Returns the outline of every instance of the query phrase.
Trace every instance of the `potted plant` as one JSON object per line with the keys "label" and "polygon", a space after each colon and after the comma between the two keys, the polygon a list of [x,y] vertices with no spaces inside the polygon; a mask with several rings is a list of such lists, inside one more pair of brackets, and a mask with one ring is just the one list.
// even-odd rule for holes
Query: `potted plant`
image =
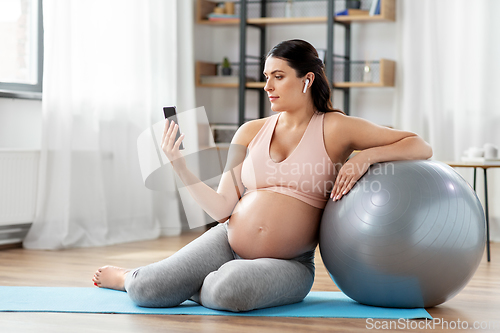
{"label": "potted plant", "polygon": [[232,71],[232,69],[229,61],[227,57],[225,57],[222,64],[222,75],[228,76],[231,75]]}

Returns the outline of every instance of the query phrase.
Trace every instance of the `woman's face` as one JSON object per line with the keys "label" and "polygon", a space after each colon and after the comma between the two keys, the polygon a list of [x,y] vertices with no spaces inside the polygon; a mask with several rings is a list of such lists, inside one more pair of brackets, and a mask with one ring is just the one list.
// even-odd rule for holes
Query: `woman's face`
{"label": "woman's face", "polygon": [[303,92],[306,77],[302,78],[298,78],[296,75],[296,71],[288,65],[287,61],[279,58],[269,57],[265,63],[264,74],[266,78],[266,84],[264,88],[268,95],[271,105],[271,109],[276,112],[289,111],[303,107],[307,104],[307,99],[310,95],[310,92],[304,93]]}

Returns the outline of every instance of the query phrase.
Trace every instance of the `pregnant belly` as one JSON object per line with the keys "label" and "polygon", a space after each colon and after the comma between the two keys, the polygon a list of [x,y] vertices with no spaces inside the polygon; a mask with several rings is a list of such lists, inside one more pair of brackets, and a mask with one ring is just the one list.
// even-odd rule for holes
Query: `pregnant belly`
{"label": "pregnant belly", "polygon": [[322,209],[311,206],[295,198],[275,192],[261,190],[252,192],[243,196],[236,206],[228,224],[228,232],[229,242],[234,251],[243,258],[250,259],[267,257],[272,258],[290,259],[316,247],[318,226],[321,218]]}

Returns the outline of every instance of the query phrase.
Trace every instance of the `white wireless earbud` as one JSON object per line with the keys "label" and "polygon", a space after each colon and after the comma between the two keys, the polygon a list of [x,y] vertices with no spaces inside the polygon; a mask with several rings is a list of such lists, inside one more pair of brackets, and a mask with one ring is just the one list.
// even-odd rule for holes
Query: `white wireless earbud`
{"label": "white wireless earbud", "polygon": [[303,93],[306,93],[308,86],[308,85],[310,81],[309,79],[306,79],[303,91]]}

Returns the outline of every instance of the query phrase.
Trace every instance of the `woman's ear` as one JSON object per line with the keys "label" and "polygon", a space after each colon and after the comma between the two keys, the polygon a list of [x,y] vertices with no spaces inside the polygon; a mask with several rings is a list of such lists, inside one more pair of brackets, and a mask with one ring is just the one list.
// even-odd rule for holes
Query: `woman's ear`
{"label": "woman's ear", "polygon": [[304,83],[303,93],[305,94],[309,86],[310,80],[311,79],[306,78],[305,82]]}
{"label": "woman's ear", "polygon": [[315,78],[314,73],[310,72],[306,74],[304,84],[303,93],[306,93],[307,89],[311,86]]}
{"label": "woman's ear", "polygon": [[305,78],[309,80],[309,87],[311,86],[314,81],[315,78],[315,74],[311,72],[310,72],[306,74]]}

